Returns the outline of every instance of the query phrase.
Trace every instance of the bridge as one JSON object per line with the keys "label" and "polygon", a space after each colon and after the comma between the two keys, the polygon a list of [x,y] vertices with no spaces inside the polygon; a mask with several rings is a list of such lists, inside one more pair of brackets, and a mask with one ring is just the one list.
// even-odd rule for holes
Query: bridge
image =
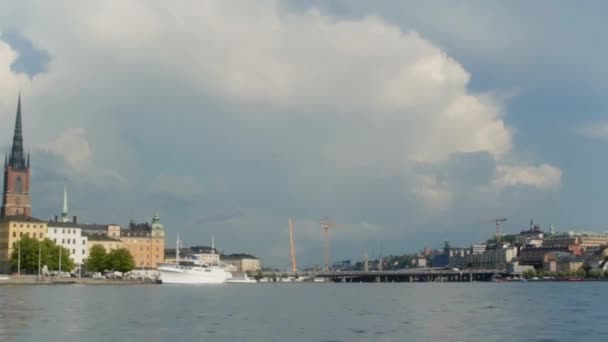
{"label": "bridge", "polygon": [[410,269],[379,271],[322,271],[318,272],[284,273],[271,273],[265,272],[264,276],[281,276],[282,274],[291,277],[297,276],[309,279],[324,279],[336,282],[439,282],[461,282],[484,281],[491,281],[493,277],[497,275],[501,276],[514,275],[518,274],[509,274],[502,270],[484,269],[466,269],[462,270],[435,268],[417,268]]}

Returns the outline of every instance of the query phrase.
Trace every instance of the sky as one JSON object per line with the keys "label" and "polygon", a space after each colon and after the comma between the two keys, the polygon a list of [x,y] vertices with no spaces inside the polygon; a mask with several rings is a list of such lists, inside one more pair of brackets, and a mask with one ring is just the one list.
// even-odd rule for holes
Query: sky
{"label": "sky", "polygon": [[288,217],[294,220],[297,258],[302,267],[323,263],[320,221],[326,217],[340,225],[330,231],[332,261],[414,252],[426,247],[441,247],[446,240],[459,247],[483,241],[494,233],[493,218],[506,217],[504,232],[525,230],[531,218],[546,228],[553,223],[557,230],[607,231],[604,214],[608,196],[606,149],[608,143],[607,50],[600,33],[608,30],[602,15],[608,8],[604,2],[569,3],[513,1],[374,1],[356,0],[162,1],[158,0],[58,1],[26,0],[0,2],[0,131],[5,133],[0,145],[8,152],[14,124],[17,96],[22,93],[25,147],[32,155],[32,197],[34,217],[48,219],[60,212],[64,183],[68,186],[70,210],[82,222],[127,224],[130,220],[145,221],[158,212],[166,227],[167,245],[172,246],[178,232],[186,245],[208,245],[214,233],[218,247],[227,253],[242,252],[256,255],[268,266],[286,268],[289,264]]}

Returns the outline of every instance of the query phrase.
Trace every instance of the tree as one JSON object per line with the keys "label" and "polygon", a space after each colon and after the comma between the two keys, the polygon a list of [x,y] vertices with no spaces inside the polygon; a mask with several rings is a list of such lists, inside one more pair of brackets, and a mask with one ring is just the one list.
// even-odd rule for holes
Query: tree
{"label": "tree", "polygon": [[85,261],[85,266],[88,271],[95,272],[104,272],[106,269],[106,252],[105,248],[101,245],[94,245],[91,249],[88,257]]}
{"label": "tree", "polygon": [[62,270],[72,271],[75,266],[70,257],[69,250],[57,245],[50,239],[46,239],[41,241],[24,235],[21,239],[13,244],[13,250],[11,254],[11,268],[14,272],[18,271],[19,263],[19,250],[21,254],[20,259],[21,273],[25,273],[34,274],[38,272],[38,261],[40,252],[40,266],[46,266],[51,270],[59,270],[59,255],[61,250],[61,258]]}
{"label": "tree", "polygon": [[523,274],[524,278],[528,279],[532,278],[536,276],[536,273],[534,269],[529,269],[523,272]]}
{"label": "tree", "polygon": [[135,266],[135,262],[133,257],[127,248],[123,248],[113,250],[107,255],[106,260],[106,265],[108,269],[124,273],[132,270]]}

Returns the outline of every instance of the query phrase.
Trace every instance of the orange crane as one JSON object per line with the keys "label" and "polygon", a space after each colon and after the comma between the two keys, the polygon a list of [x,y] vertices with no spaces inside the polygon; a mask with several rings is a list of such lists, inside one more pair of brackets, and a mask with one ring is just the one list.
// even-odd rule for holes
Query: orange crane
{"label": "orange crane", "polygon": [[292,269],[292,272],[295,273],[297,272],[297,266],[295,252],[294,235],[292,221],[290,217],[289,220],[289,227],[290,247],[290,253]]}
{"label": "orange crane", "polygon": [[329,242],[329,228],[332,228],[340,226],[339,225],[332,222],[327,219],[325,219],[320,222],[321,228],[322,226],[322,231],[324,243],[324,250],[325,266],[324,270],[329,272],[330,266],[330,260],[329,247],[330,249]]}

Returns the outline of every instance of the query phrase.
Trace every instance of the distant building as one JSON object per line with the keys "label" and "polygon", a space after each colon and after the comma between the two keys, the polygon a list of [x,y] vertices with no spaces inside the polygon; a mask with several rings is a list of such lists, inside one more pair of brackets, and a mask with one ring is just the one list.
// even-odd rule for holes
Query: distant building
{"label": "distant building", "polygon": [[47,223],[47,237],[60,246],[66,248],[69,252],[70,258],[77,267],[74,271],[78,271],[82,265],[84,261],[88,256],[88,237],[82,234],[82,228],[76,223],[76,216],[71,223],[68,215],[67,188],[64,187],[62,215],[60,222],[57,218]]}
{"label": "distant building", "polygon": [[569,232],[568,234],[564,234],[556,235],[548,237],[543,240],[543,247],[572,246],[572,245],[579,246],[582,250],[595,249],[608,245],[608,234],[592,233],[581,233]]}
{"label": "distant building", "polygon": [[135,261],[136,268],[156,268],[158,264],[163,263],[165,259],[164,250],[165,239],[164,226],[160,221],[160,217],[155,214],[150,225],[148,222],[136,224],[133,220],[127,228],[120,231],[120,238],[123,242],[123,246],[129,250]]}
{"label": "distant building", "polygon": [[249,255],[234,254],[232,255],[226,255],[222,256],[221,261],[227,264],[235,266],[238,272],[256,272],[262,269],[262,266],[260,260],[254,257]]}
{"label": "distant building", "polygon": [[507,247],[498,249],[488,250],[482,253],[474,254],[470,254],[463,256],[455,257],[450,259],[450,267],[467,268],[494,269],[506,269],[508,263],[510,263],[517,255],[517,249],[514,247]]}
{"label": "distant building", "polygon": [[571,253],[563,252],[549,252],[544,256],[543,270],[549,272],[563,272],[570,273],[575,272],[581,269],[584,264],[584,260],[580,257],[575,256]]}
{"label": "distant building", "polygon": [[45,239],[47,235],[47,222],[31,217],[23,215],[15,215],[13,216],[5,216],[0,219],[0,273],[7,273],[10,269],[10,257],[14,247],[14,244],[20,240],[24,235],[41,241]]}
{"label": "distant building", "polygon": [[93,246],[98,245],[103,246],[107,252],[109,252],[116,249],[123,248],[123,242],[119,239],[110,237],[104,234],[88,234],[84,233],[87,238],[88,245],[88,250],[87,255],[89,255],[91,250]]}
{"label": "distant building", "polygon": [[19,94],[13,140],[10,154],[5,156],[4,175],[4,185],[1,212],[0,217],[22,215],[28,217],[32,215],[30,192],[30,162],[29,153],[26,157],[23,147],[21,108],[21,97]]}

